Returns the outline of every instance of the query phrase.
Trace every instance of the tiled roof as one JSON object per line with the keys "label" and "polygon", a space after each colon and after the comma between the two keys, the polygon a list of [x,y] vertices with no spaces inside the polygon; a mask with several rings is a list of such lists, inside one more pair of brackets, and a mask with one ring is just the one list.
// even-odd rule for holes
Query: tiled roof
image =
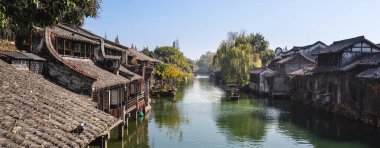
{"label": "tiled roof", "polygon": [[380,53],[370,53],[372,54],[368,54],[364,55],[358,59],[352,62],[340,67],[339,70],[344,71],[346,71],[361,65],[380,65]]}
{"label": "tiled roof", "polygon": [[287,62],[297,57],[298,56],[300,56],[312,62],[316,62],[312,59],[311,59],[303,54],[301,53],[296,53],[294,54],[289,56],[285,58],[280,60],[281,61],[276,62],[282,64]]}
{"label": "tiled roof", "polygon": [[131,49],[128,49],[128,50],[131,54],[136,56],[138,60],[144,61],[155,62],[159,62],[158,60],[150,57],[141,52],[138,51],[134,49],[129,48]]}
{"label": "tiled roof", "polygon": [[32,58],[25,55],[20,52],[16,51],[8,51],[4,52],[0,52],[0,54],[1,54],[5,56],[11,57],[17,59],[21,59],[28,60],[32,59]]}
{"label": "tiled roof", "polygon": [[[94,108],[95,104],[91,101],[89,97],[84,96],[73,93],[54,84],[44,79],[40,76],[26,71],[17,71],[8,64],[2,61],[0,61],[0,143],[0,147],[84,147],[96,138],[109,131],[109,129],[119,123],[117,119],[109,115]],[[72,132],[80,123],[85,123],[85,129],[80,135]]]}
{"label": "tiled roof", "polygon": [[270,73],[265,76],[265,77],[269,77],[267,78],[276,76],[279,74],[281,74],[277,71],[274,71]]}
{"label": "tiled roof", "polygon": [[311,66],[305,67],[304,68],[297,70],[288,74],[292,75],[312,75],[316,67],[315,65]]}
{"label": "tiled roof", "polygon": [[61,24],[57,25],[59,26],[53,27],[52,26],[52,31],[55,35],[56,36],[68,39],[74,40],[91,43],[94,44],[100,44],[100,43],[99,39],[103,39],[105,44],[105,47],[108,48],[120,51],[123,51],[127,49],[125,46],[124,50],[120,45],[116,45],[116,44],[95,34],[94,34],[89,31],[79,27],[72,26]]}
{"label": "tiled roof", "polygon": [[359,42],[365,41],[373,45],[376,45],[370,41],[363,36],[359,36],[359,37],[352,38],[344,40],[332,42],[334,43],[323,49],[319,50],[319,52],[313,54],[318,54],[333,53],[342,51],[348,48],[349,48],[355,44]]}
{"label": "tiled roof", "polygon": [[118,85],[122,85],[127,83],[130,82],[128,79],[110,72],[99,67],[92,61],[89,59],[82,59],[67,57],[62,57],[65,61],[71,65],[72,65],[91,76],[97,79],[93,85],[94,88],[97,89],[112,86]]}
{"label": "tiled roof", "polygon": [[373,66],[380,65],[380,53],[369,53],[365,55],[364,55],[357,59],[349,63],[342,66],[318,66],[315,70],[315,72],[326,72],[343,71],[347,71],[359,66]]}
{"label": "tiled roof", "polygon": [[254,74],[258,74],[262,72],[262,71],[266,69],[264,68],[255,68],[249,73]]}
{"label": "tiled roof", "polygon": [[44,61],[46,60],[32,53],[23,52],[15,51],[1,51],[0,54],[2,55],[11,57],[17,59],[33,60],[38,61]]}
{"label": "tiled roof", "polygon": [[267,67],[263,67],[265,68],[255,68],[249,73],[254,74],[258,74],[267,70],[273,71]]}
{"label": "tiled roof", "polygon": [[62,37],[71,39],[99,44],[101,43],[97,40],[99,39],[103,39],[105,44],[105,48],[108,48],[120,51],[128,51],[133,54],[136,55],[138,60],[154,62],[158,62],[158,60],[150,57],[140,52],[133,49],[128,49],[128,47],[118,44],[99,36],[85,29],[78,27],[71,26],[60,24],[52,30],[55,34]]}
{"label": "tiled roof", "polygon": [[375,68],[369,69],[357,75],[356,77],[360,78],[369,79],[380,79],[380,67]]}
{"label": "tiled roof", "polygon": [[38,56],[32,53],[22,52],[20,53],[22,54],[32,59],[32,60],[39,61],[45,61],[45,59]]}
{"label": "tiled roof", "polygon": [[73,40],[90,43],[94,44],[99,45],[100,43],[96,36],[94,36],[91,34],[84,32],[79,29],[75,27],[70,27],[65,25],[61,25],[61,24],[59,25],[50,29],[55,36],[67,39]]}
{"label": "tiled roof", "polygon": [[142,79],[142,76],[141,76],[137,74],[132,72],[122,65],[121,65],[119,69],[121,74],[122,75],[126,77],[131,81]]}
{"label": "tiled roof", "polygon": [[314,44],[303,46],[295,46],[291,49],[283,53],[287,54],[285,53],[295,51],[304,50],[310,48],[318,44],[321,44],[327,46],[326,44],[320,41],[315,42]]}

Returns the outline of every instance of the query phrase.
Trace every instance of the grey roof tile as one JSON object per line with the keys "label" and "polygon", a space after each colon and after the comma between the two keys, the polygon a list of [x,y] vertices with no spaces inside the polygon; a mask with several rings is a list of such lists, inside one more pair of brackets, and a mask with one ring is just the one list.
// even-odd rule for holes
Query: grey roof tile
{"label": "grey roof tile", "polygon": [[[11,66],[0,60],[0,85],[0,147],[60,147],[83,147],[108,130],[120,121],[117,119],[95,108],[95,104],[89,97],[76,94],[60,87],[46,80],[39,75],[24,71],[17,71]],[[85,130],[80,135],[70,132],[81,123],[85,123]]]}
{"label": "grey roof tile", "polygon": [[71,65],[73,65],[77,68],[91,76],[97,79],[93,85],[94,88],[97,89],[106,87],[119,85],[123,85],[131,81],[126,78],[115,74],[101,68],[96,65],[92,60],[88,59],[82,59],[67,57],[62,57],[65,61]]}

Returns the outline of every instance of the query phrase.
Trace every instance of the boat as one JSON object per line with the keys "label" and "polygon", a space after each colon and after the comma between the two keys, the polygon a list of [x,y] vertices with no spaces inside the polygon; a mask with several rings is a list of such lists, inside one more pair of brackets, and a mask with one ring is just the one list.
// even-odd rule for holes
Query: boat
{"label": "boat", "polygon": [[240,91],[238,85],[234,84],[229,84],[227,85],[226,86],[226,96],[231,100],[238,100],[240,97]]}

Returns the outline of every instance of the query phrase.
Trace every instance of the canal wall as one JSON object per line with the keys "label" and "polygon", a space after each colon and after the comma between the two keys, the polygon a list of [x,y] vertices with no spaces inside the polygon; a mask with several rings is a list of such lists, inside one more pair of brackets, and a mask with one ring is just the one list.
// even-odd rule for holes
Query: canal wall
{"label": "canal wall", "polygon": [[380,85],[379,81],[367,80],[355,77],[358,73],[364,69],[363,67],[361,68],[357,68],[344,73],[320,73],[312,75],[302,75],[289,77],[292,83],[291,100],[312,106],[317,109],[322,110],[346,117],[355,120],[359,120],[365,123],[378,127],[380,127],[380,110],[378,107],[380,104]]}

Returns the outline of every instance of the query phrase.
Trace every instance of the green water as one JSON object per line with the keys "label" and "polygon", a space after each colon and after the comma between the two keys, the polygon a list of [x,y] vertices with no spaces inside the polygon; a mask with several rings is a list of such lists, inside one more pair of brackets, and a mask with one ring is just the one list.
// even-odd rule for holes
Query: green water
{"label": "green water", "polygon": [[123,142],[123,147],[160,148],[195,148],[246,147],[291,148],[296,147],[351,148],[380,147],[380,129],[368,127],[360,123],[353,121],[327,113],[315,110],[307,106],[287,101],[276,100],[276,101],[257,97],[243,93],[239,101],[229,101],[225,99],[223,90],[208,80],[208,77],[198,77],[193,81],[179,89],[177,96],[173,98],[162,99],[154,103],[152,112],[145,117],[137,120],[133,119],[130,120],[128,129],[125,129],[125,137],[123,141],[117,140],[117,130],[113,131],[108,147],[121,147]]}

